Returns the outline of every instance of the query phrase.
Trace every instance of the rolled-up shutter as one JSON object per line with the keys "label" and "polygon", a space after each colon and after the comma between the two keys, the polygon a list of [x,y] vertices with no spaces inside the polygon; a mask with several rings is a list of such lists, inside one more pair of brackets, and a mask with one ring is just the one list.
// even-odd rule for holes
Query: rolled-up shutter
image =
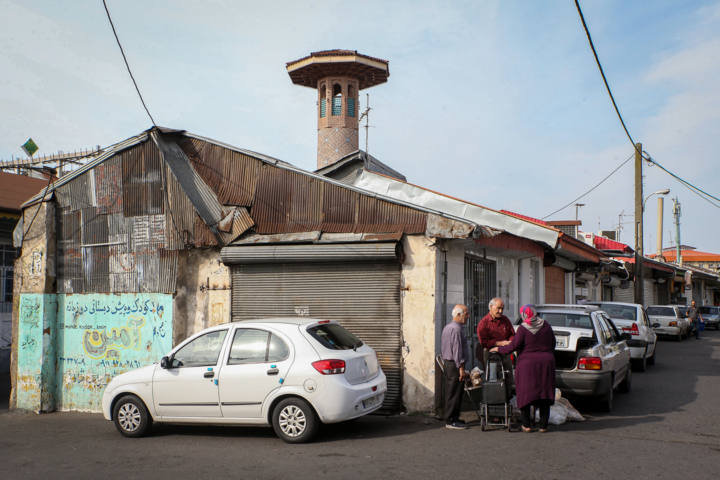
{"label": "rolled-up shutter", "polygon": [[615,287],[615,292],[614,297],[615,301],[619,302],[634,303],[634,281],[630,281],[628,289],[624,289],[620,287]]}
{"label": "rolled-up shutter", "polygon": [[[365,261],[294,263],[263,263],[231,264],[232,276],[232,320],[236,321],[262,318],[306,316],[316,318],[336,320],[377,351],[380,364],[387,378],[388,388],[384,404],[386,408],[396,410],[402,406],[402,381],[400,288],[401,266],[398,260],[390,261]],[[288,252],[276,249],[274,253],[285,259]],[[259,259],[259,251],[243,258]],[[312,246],[306,246],[310,251]]]}
{"label": "rolled-up shutter", "polygon": [[655,282],[651,280],[645,279],[643,284],[644,292],[644,306],[654,305],[656,303],[654,299],[655,295]]}

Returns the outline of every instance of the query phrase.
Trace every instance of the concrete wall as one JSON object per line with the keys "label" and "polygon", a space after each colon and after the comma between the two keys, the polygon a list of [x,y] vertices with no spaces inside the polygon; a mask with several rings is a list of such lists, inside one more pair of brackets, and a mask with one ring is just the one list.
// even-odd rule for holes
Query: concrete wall
{"label": "concrete wall", "polygon": [[174,300],[174,334],[173,345],[176,345],[195,333],[211,326],[231,321],[231,288],[230,269],[220,261],[220,250],[203,249],[201,250],[183,250],[179,252],[177,291]]}
{"label": "concrete wall", "polygon": [[405,257],[402,266],[402,301],[404,374],[403,381],[403,396],[405,407],[408,412],[426,412],[435,410],[435,350],[436,326],[435,317],[436,295],[436,250],[432,241],[423,236],[403,236],[403,244]]}

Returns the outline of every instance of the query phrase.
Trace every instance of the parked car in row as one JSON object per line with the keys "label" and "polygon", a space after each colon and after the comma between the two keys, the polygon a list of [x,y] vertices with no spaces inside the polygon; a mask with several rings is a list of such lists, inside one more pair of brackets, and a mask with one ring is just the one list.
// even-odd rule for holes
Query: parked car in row
{"label": "parked car in row", "polygon": [[[620,333],[603,311],[597,307],[580,305],[536,305],[537,314],[552,327],[556,338],[555,358],[556,364],[556,387],[560,389],[564,397],[595,397],[604,411],[612,410],[615,388],[622,392],[631,391],[632,373],[630,366],[630,350],[626,343],[631,338],[630,334]],[[517,330],[523,319],[519,318],[514,322]]]}
{"label": "parked car in row", "polygon": [[679,342],[683,338],[688,338],[691,326],[683,314],[680,307],[671,305],[653,305],[646,308],[646,312],[650,320],[654,324],[660,324],[653,329],[657,335],[663,335],[672,337]]}
{"label": "parked car in row", "polygon": [[596,305],[607,314],[618,329],[631,335],[631,339],[627,341],[633,362],[633,370],[641,372],[645,372],[647,365],[654,365],[657,341],[657,336],[654,330],[655,325],[651,324],[649,319],[642,305],[631,303],[589,301],[584,305]]}
{"label": "parked car in row", "polygon": [[699,314],[701,315],[705,323],[705,328],[709,328],[712,327],[716,330],[720,329],[720,307],[710,306],[700,306],[698,309]]}
{"label": "parked car in row", "polygon": [[105,418],[114,421],[117,430],[126,437],[139,437],[149,432],[152,422],[230,425],[272,426],[279,437],[289,443],[306,442],[314,436],[321,423],[335,423],[353,419],[377,410],[381,407],[387,387],[386,378],[379,365],[375,351],[335,321],[295,317],[240,322],[219,325],[199,332],[177,346],[158,362],[117,376],[107,386],[103,396],[102,407]]}

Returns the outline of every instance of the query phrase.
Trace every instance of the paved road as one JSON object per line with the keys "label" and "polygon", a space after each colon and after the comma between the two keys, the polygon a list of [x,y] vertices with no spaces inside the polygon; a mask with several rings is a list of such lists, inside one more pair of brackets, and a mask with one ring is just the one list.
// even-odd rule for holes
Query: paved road
{"label": "paved road", "polygon": [[[511,478],[686,478],[720,478],[720,387],[720,332],[706,332],[703,340],[661,341],[656,365],[634,375],[632,394],[618,394],[612,414],[600,414],[589,404],[577,405],[588,421],[554,427],[549,434],[530,433],[482,432],[478,426],[465,431],[446,430],[440,421],[421,415],[385,417],[369,416],[349,425],[326,426],[313,444],[291,446],[282,442],[267,428],[156,426],[151,437],[133,440],[121,437],[101,415],[76,413],[31,414],[0,411],[0,478],[183,478],[313,479],[377,478],[416,479],[420,478],[459,479],[480,477]],[[463,419],[473,421],[474,413],[465,411]]]}

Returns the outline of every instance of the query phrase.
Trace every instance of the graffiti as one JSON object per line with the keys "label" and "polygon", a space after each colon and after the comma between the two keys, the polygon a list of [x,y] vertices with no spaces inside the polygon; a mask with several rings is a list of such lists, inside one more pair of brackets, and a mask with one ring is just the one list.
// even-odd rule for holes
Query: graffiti
{"label": "graffiti", "polygon": [[98,330],[93,330],[89,329],[85,330],[83,337],[83,347],[87,355],[93,359],[97,359],[104,358],[110,352],[114,352],[113,356],[119,359],[119,352],[114,349],[110,350],[110,347],[117,347],[139,351],[140,350],[141,340],[141,334],[140,329],[145,323],[145,319],[141,317],[130,316],[125,327],[115,328],[110,329],[109,335],[106,329]]}
{"label": "graffiti", "polygon": [[152,336],[154,341],[156,336],[163,338],[165,337],[164,322],[161,322],[159,328],[155,327],[153,327],[153,332]]}
{"label": "graffiti", "polygon": [[27,350],[34,351],[37,344],[36,340],[30,336],[26,336],[21,343],[21,346],[22,350]]}
{"label": "graffiti", "polygon": [[29,272],[30,276],[34,277],[43,275],[42,266],[42,262],[43,252],[36,250],[31,254],[31,258]]}
{"label": "graffiti", "polygon": [[162,318],[164,311],[164,307],[158,303],[150,300],[143,302],[139,299],[130,304],[124,304],[121,300],[116,303],[106,304],[101,300],[95,299],[89,307],[78,302],[68,301],[65,310],[76,315],[88,314],[93,315],[97,313],[101,313],[115,315],[119,314],[123,315],[133,313],[137,313],[147,315],[150,313],[155,314]]}
{"label": "graffiti", "polygon": [[39,324],[40,318],[41,299],[36,297],[24,297],[22,298],[21,309],[21,313],[20,322],[28,327],[37,328]]}

